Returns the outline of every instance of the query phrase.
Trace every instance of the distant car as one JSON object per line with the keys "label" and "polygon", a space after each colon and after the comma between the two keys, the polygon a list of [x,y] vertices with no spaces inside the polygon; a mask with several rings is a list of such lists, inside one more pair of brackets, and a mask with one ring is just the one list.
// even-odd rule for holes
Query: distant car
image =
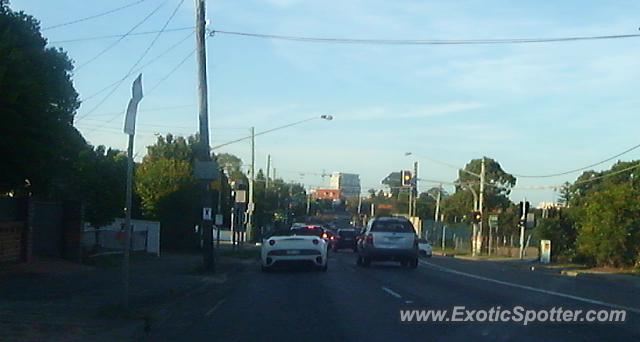
{"label": "distant car", "polygon": [[413,226],[410,221],[403,217],[380,217],[370,220],[362,235],[358,242],[357,250],[358,254],[357,264],[364,267],[368,267],[372,261],[398,261],[403,266],[408,266],[412,268],[417,268],[418,264],[418,239]]}
{"label": "distant car", "polygon": [[424,257],[428,257],[428,258],[432,257],[432,247],[430,243],[425,239],[419,239],[418,241],[418,245],[419,255]]}
{"label": "distant car", "polygon": [[283,231],[274,232],[270,237],[264,239],[261,248],[262,271],[269,271],[274,268],[282,266],[303,265],[308,265],[326,271],[328,266],[327,259],[328,243],[318,235],[319,227],[313,226],[302,227]]}
{"label": "distant car", "polygon": [[357,238],[358,232],[354,229],[338,229],[337,233],[334,239],[331,240],[331,246],[333,251],[337,251],[341,249],[351,249],[355,252],[357,249],[357,241],[356,236]]}

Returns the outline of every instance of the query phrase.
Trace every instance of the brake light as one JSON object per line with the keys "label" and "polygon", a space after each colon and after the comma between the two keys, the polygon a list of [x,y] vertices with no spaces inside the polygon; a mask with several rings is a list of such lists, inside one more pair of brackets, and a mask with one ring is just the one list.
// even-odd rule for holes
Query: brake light
{"label": "brake light", "polygon": [[373,235],[366,235],[365,239],[365,243],[368,244],[373,245]]}
{"label": "brake light", "polygon": [[323,233],[322,236],[322,238],[326,239],[328,236],[326,233]]}
{"label": "brake light", "polygon": [[320,242],[316,239],[313,239],[312,241],[314,245],[316,245]]}
{"label": "brake light", "polygon": [[269,245],[273,246],[274,244],[275,246],[276,241],[274,240],[269,240]]}

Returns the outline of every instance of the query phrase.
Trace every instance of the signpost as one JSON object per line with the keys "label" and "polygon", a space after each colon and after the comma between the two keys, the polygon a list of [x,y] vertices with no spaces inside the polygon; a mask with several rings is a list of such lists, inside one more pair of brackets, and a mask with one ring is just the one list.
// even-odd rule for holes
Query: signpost
{"label": "signpost", "polygon": [[489,232],[488,251],[488,255],[491,255],[493,247],[493,230],[497,231],[498,225],[498,215],[493,214],[489,216],[488,224],[489,222]]}

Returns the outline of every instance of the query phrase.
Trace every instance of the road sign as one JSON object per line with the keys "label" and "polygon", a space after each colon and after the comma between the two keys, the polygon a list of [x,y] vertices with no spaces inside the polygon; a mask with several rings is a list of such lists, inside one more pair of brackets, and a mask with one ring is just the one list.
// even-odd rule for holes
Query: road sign
{"label": "road sign", "polygon": [[203,210],[203,220],[212,220],[212,208],[208,207],[204,207]]}
{"label": "road sign", "polygon": [[498,226],[498,215],[490,215],[488,220],[490,228],[497,228]]}
{"label": "road sign", "polygon": [[235,192],[234,190],[235,196],[235,202],[238,203],[246,203],[247,201],[247,199],[246,190],[236,190]]}
{"label": "road sign", "polygon": [[526,218],[526,228],[529,229],[534,228],[535,224],[535,214],[533,213],[527,213]]}
{"label": "road sign", "polygon": [[223,215],[221,214],[216,214],[215,217],[215,225],[219,226],[223,225]]}

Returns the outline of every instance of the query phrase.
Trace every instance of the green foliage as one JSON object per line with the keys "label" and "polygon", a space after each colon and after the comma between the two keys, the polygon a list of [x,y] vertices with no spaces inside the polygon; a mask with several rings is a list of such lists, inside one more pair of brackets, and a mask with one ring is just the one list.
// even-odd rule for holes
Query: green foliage
{"label": "green foliage", "polygon": [[582,206],[578,208],[577,219],[578,227],[577,250],[580,255],[600,265],[616,266],[631,265],[640,261],[640,203],[638,199],[640,195],[639,191],[623,183],[609,186],[605,189],[591,192],[581,200]]}
{"label": "green foliage", "polygon": [[80,154],[74,164],[75,181],[71,187],[72,191],[70,195],[83,202],[85,206],[85,219],[95,227],[100,227],[112,222],[114,218],[121,216],[126,192],[126,175],[127,159],[125,154],[118,150],[107,149],[103,146],[94,147],[88,145]]}
{"label": "green foliage", "polygon": [[564,209],[553,216],[541,219],[534,232],[538,240],[547,239],[552,241],[551,253],[553,260],[557,260],[560,256],[562,258],[573,259],[575,256],[575,245],[577,234],[575,223],[569,209]]}
{"label": "green foliage", "polygon": [[29,192],[35,195],[45,197],[53,197],[63,195],[58,191],[74,180],[68,175],[74,160],[84,147],[85,142],[73,126],[73,118],[76,110],[79,106],[78,95],[74,89],[71,79],[72,63],[64,51],[46,46],[46,40],[41,35],[38,21],[31,16],[10,10],[7,1],[1,1],[0,7],[0,106],[2,113],[0,129],[0,153],[3,159],[3,166],[0,170],[0,193],[12,191],[18,195]]}
{"label": "green foliage", "polygon": [[[159,217],[158,203],[166,197],[184,188],[195,184],[192,174],[192,166],[188,161],[176,159],[162,158],[146,158],[136,171],[135,180],[135,184],[136,190],[142,200],[143,209],[146,214],[152,217]],[[198,199],[197,192],[193,197]]]}

